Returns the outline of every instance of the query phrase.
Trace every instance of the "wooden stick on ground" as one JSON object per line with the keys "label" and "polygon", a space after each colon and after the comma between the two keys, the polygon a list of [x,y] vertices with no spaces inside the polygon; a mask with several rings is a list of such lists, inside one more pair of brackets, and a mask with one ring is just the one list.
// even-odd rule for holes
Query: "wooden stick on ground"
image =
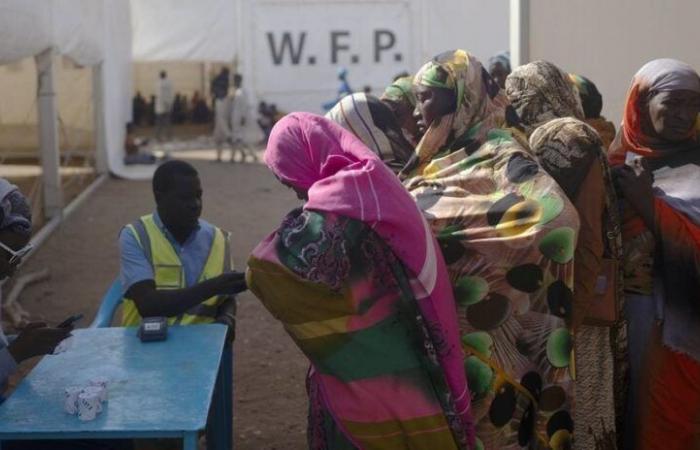
{"label": "wooden stick on ground", "polygon": [[19,304],[19,297],[22,291],[28,286],[32,284],[44,281],[50,278],[50,272],[46,267],[45,269],[27,274],[22,276],[17,279],[7,297],[3,301],[1,307],[2,307],[3,317],[7,318],[14,328],[20,328],[25,325],[29,320],[30,314]]}

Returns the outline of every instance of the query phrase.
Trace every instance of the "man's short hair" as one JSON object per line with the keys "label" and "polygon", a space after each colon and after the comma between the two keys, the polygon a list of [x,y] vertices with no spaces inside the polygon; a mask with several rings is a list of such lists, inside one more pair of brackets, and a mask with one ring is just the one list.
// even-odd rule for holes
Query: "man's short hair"
{"label": "man's short hair", "polygon": [[167,74],[167,72],[163,70],[160,73],[160,78],[166,78]]}
{"label": "man's short hair", "polygon": [[235,75],[234,73],[233,80],[234,84],[239,85],[242,83],[243,79],[242,75],[238,73],[236,73]]}
{"label": "man's short hair", "polygon": [[166,193],[172,188],[180,177],[192,176],[197,177],[199,172],[190,164],[181,160],[171,160],[160,165],[156,170],[153,177],[152,184],[154,193]]}

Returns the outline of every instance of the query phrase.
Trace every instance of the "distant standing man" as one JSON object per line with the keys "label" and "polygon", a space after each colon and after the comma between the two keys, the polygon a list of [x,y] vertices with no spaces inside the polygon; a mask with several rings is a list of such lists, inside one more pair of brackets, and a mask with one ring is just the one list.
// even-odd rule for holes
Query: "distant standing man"
{"label": "distant standing man", "polygon": [[167,140],[172,139],[171,116],[174,97],[174,91],[172,83],[170,79],[168,79],[166,71],[161,71],[156,84],[155,112],[156,116],[156,139],[162,142],[164,133]]}
{"label": "distant standing man", "polygon": [[[249,107],[247,97],[242,87],[243,76],[239,74],[235,74],[233,78],[233,95],[231,109],[231,138],[233,150],[231,158],[231,162],[235,162],[235,156],[238,152],[241,156],[241,162],[245,162],[247,154],[248,148],[245,140],[246,122]],[[257,159],[254,153],[251,150],[251,155],[254,161]]]}
{"label": "distant standing man", "polygon": [[489,73],[491,76],[501,89],[505,89],[505,80],[511,72],[510,53],[509,51],[504,51],[494,56],[489,59]]}
{"label": "distant standing man", "polygon": [[216,147],[217,159],[218,163],[222,161],[222,153],[224,145],[230,144],[231,140],[231,125],[230,123],[232,98],[228,95],[229,87],[229,79],[230,73],[228,68],[224,67],[216,78],[211,82],[211,92],[214,102],[213,106],[214,110],[214,139]]}
{"label": "distant standing man", "polygon": [[226,97],[228,95],[230,80],[230,72],[227,67],[223,67],[218,75],[212,80],[210,92],[212,97],[214,100]]}

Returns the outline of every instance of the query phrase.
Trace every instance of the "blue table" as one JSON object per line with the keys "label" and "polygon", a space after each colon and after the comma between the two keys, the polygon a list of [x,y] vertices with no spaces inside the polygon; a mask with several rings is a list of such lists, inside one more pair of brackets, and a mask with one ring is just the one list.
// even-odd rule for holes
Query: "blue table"
{"label": "blue table", "polygon": [[[221,324],[170,327],[168,339],[161,342],[141,343],[134,328],[100,328],[74,330],[75,341],[70,350],[62,354],[45,356],[13,393],[0,407],[0,440],[43,439],[113,439],[136,438],[183,438],[185,450],[197,449],[198,432],[205,428],[210,407],[213,415],[220,419],[211,421],[210,427],[218,428],[209,435],[220,436],[232,433],[230,411],[215,411],[223,406],[221,401],[212,401],[213,391],[226,392],[220,367],[227,328]],[[86,385],[89,379],[98,376],[109,378],[109,400],[104,410],[94,421],[82,422],[75,416],[67,415],[63,409],[63,393],[65,386]],[[223,442],[209,442],[209,448],[221,449],[229,446]]]}

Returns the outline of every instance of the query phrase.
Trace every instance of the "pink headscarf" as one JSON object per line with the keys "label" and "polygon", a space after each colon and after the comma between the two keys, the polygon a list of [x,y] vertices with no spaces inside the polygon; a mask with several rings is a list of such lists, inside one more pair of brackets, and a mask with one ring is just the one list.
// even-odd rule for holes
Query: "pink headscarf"
{"label": "pink headscarf", "polygon": [[390,247],[406,268],[419,307],[429,327],[434,341],[445,343],[436,349],[457,409],[469,438],[473,443],[473,429],[469,396],[463,362],[463,356],[459,336],[455,302],[444,261],[437,250],[437,243],[415,202],[390,169],[355,136],[335,123],[320,116],[308,113],[293,113],[280,120],[273,129],[264,156],[265,163],[282,181],[298,189],[309,191],[305,209],[327,212],[352,218],[368,224]]}

